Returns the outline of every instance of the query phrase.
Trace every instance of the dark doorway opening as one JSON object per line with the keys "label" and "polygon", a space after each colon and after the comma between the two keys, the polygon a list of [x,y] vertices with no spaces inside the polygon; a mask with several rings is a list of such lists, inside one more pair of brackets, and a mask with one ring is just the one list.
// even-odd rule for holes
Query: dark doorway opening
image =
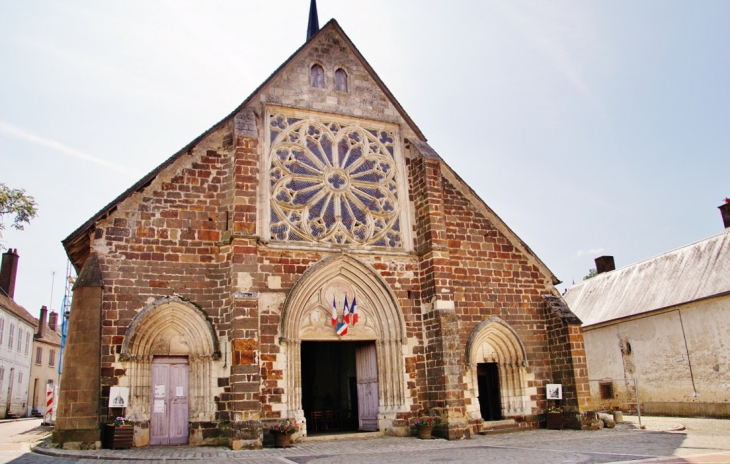
{"label": "dark doorway opening", "polygon": [[357,432],[360,429],[356,354],[360,346],[373,345],[373,342],[301,342],[302,395],[302,406],[307,422],[307,435]]}
{"label": "dark doorway opening", "polygon": [[480,409],[482,418],[486,421],[502,420],[499,381],[499,372],[497,363],[479,363],[477,366],[477,373],[479,396]]}

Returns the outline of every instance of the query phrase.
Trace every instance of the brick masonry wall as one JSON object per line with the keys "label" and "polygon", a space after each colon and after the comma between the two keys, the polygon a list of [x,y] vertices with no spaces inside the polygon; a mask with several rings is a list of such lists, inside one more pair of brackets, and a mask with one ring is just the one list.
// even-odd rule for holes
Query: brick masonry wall
{"label": "brick masonry wall", "polygon": [[232,291],[229,261],[230,249],[221,242],[229,234],[233,177],[233,160],[230,154],[232,141],[229,128],[223,128],[173,163],[146,188],[125,201],[107,218],[97,223],[91,245],[98,255],[104,282],[104,293],[102,305],[102,417],[107,416],[106,403],[110,386],[117,385],[126,372],[114,366],[128,327],[139,311],[151,302],[166,296],[177,295],[192,302],[205,312],[220,335],[227,335],[232,317]]}
{"label": "brick masonry wall", "polygon": [[[537,395],[531,398],[538,406],[531,414],[522,419],[536,425],[537,415],[546,406],[544,384],[549,383],[565,383],[570,395],[575,396],[575,375],[585,374],[585,370],[575,369],[570,356],[580,355],[582,340],[579,328],[569,327],[544,304],[541,294],[551,293],[552,288],[545,284],[545,278],[540,269],[476,208],[454,185],[443,179],[442,186],[448,245],[456,311],[459,321],[461,363],[464,362],[464,350],[469,336],[476,325],[491,316],[497,316],[511,326],[517,333],[525,348],[530,372],[535,378],[527,387],[537,387]],[[558,332],[565,332],[565,338],[555,337]]]}

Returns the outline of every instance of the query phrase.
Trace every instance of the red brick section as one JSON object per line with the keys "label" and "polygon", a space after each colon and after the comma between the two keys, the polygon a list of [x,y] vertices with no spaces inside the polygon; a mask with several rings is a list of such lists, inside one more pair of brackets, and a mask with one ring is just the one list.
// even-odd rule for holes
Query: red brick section
{"label": "red brick section", "polygon": [[[541,294],[550,293],[553,287],[546,285],[546,277],[522,250],[517,249],[501,231],[478,211],[476,207],[445,179],[441,179],[448,247],[450,251],[450,267],[461,341],[459,345],[460,363],[466,362],[463,358],[468,337],[477,324],[490,317],[495,316],[503,320],[516,331],[525,348],[528,364],[527,371],[536,377],[527,387],[537,387],[538,395],[530,399],[537,402],[537,409],[516,420],[527,426],[537,426],[543,409],[546,405],[544,384],[549,383],[565,383],[575,385],[574,376],[586,373],[573,365],[568,366],[572,352],[568,343],[562,340],[558,343],[560,360],[557,365],[550,361],[558,342],[554,337],[554,332],[573,330],[544,303]],[[582,335],[578,332],[574,337],[574,343],[582,343]]]}
{"label": "red brick section", "polygon": [[105,286],[102,307],[102,346],[101,359],[102,381],[102,419],[107,413],[106,407],[109,387],[119,383],[119,376],[111,370],[116,354],[120,352],[126,331],[135,316],[149,301],[176,294],[195,303],[206,313],[220,336],[226,332],[232,319],[232,291],[229,261],[230,247],[220,242],[229,234],[229,213],[233,189],[232,157],[210,150],[203,153],[187,155],[167,170],[176,174],[163,180],[158,187],[143,189],[133,204],[134,209],[115,212],[110,220],[98,224],[94,234],[94,241],[103,241],[110,252],[100,255],[100,264]]}
{"label": "red brick section", "polygon": [[[259,327],[259,317],[258,298],[236,298],[233,303],[233,318],[231,322],[229,334],[231,341],[231,372],[229,393],[224,393],[218,400],[218,418],[223,421],[241,418],[248,419],[257,415],[262,411],[260,394],[262,379],[262,371],[260,355],[263,336]],[[258,142],[254,137],[236,137],[234,172],[233,233],[231,260],[237,272],[248,272],[257,278],[250,292],[258,292],[264,290],[263,281],[258,273],[256,233],[257,209],[257,186],[259,182],[258,158]]]}
{"label": "red brick section", "polygon": [[[255,138],[238,136],[231,153],[211,151],[193,154],[167,169],[176,174],[155,187],[141,190],[132,208],[112,213],[113,220],[100,222],[95,231],[95,247],[104,244],[109,251],[99,258],[105,288],[102,304],[102,405],[106,404],[109,386],[116,385],[125,372],[111,369],[128,327],[140,309],[153,300],[176,294],[194,303],[206,313],[218,335],[229,337],[231,377],[216,380],[225,391],[216,398],[218,424],[250,418],[278,419],[284,393],[281,383],[285,373],[273,366],[281,348],[277,345],[282,307],[260,308],[256,295],[234,295],[235,273],[247,272],[254,278],[250,293],[288,293],[305,271],[330,254],[303,250],[279,250],[259,245],[256,228],[259,149]],[[420,341],[405,361],[407,394],[415,400],[411,412],[399,414],[395,426],[407,426],[408,418],[425,410],[440,413],[449,419],[439,432],[450,439],[467,435],[464,369],[464,353],[468,336],[476,325],[490,316],[498,316],[515,329],[525,346],[530,372],[535,374],[538,408],[520,419],[525,425],[538,425],[538,415],[545,405],[544,384],[562,380],[565,386],[585,369],[584,359],[570,364],[565,356],[580,356],[582,337],[548,310],[540,295],[550,291],[540,270],[442,176],[440,159],[413,156],[408,162],[411,201],[415,208],[414,230],[416,254],[407,256],[358,255],[381,275],[395,295],[403,312],[407,337]],[[429,310],[423,315],[420,307],[436,301],[455,303],[455,310]],[[281,277],[281,289],[267,288],[269,276]],[[550,362],[552,351],[564,361]],[[104,405],[99,415],[106,416]]]}
{"label": "red brick section", "polygon": [[581,413],[590,409],[590,396],[588,384],[587,369],[582,330],[579,324],[566,324],[556,315],[548,319],[548,338],[550,342],[550,356],[553,373],[553,383],[559,383],[563,385],[563,399],[562,403],[565,408],[564,421],[566,428],[581,429]]}
{"label": "red brick section", "polygon": [[[413,158],[411,165],[411,190],[416,212],[416,250],[420,257],[421,299],[426,304],[441,301],[448,303],[453,302],[452,277],[452,268],[450,260],[450,250],[448,244],[440,160],[420,156]],[[424,316],[423,327],[425,364],[424,368],[427,385],[427,402],[422,408],[445,419],[434,432],[449,439],[462,438],[466,431],[464,393],[464,367],[460,350],[459,331],[459,319],[452,309],[437,309],[431,307]]]}

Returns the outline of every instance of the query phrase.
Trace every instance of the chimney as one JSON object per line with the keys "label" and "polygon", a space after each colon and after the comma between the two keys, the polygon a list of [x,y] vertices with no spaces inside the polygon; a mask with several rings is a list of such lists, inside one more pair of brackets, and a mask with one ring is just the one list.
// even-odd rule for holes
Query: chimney
{"label": "chimney", "polygon": [[17,253],[17,249],[10,249],[2,255],[2,262],[0,270],[0,293],[4,293],[6,295],[12,300],[14,296],[14,292],[17,270],[18,261],[19,257]]}
{"label": "chimney", "polygon": [[53,311],[49,314],[48,326],[52,331],[56,331],[57,327],[58,317],[58,313]]}
{"label": "chimney", "polygon": [[45,305],[41,307],[40,311],[39,324],[38,331],[36,335],[36,338],[42,338],[44,334],[44,331],[46,323],[47,308]]}
{"label": "chimney", "polygon": [[726,198],[724,204],[718,207],[720,210],[722,215],[724,226],[726,229],[730,228],[730,198]]}
{"label": "chimney", "polygon": [[608,272],[615,270],[615,264],[613,256],[603,256],[595,258],[595,261],[597,274]]}

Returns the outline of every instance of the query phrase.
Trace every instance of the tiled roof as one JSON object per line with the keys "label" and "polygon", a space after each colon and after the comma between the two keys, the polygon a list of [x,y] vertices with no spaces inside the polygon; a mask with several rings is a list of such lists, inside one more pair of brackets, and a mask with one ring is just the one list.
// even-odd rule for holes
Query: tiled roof
{"label": "tiled roof", "polygon": [[61,335],[55,331],[51,330],[47,325],[44,329],[43,337],[39,338],[35,338],[34,340],[45,343],[53,345],[60,346],[61,342]]}
{"label": "tiled roof", "polygon": [[620,269],[602,274],[573,286],[565,293],[564,298],[573,312],[588,326],[678,305],[706,298],[730,293],[730,229],[726,229],[723,233]]}
{"label": "tiled roof", "polygon": [[38,326],[38,320],[31,315],[25,308],[19,305],[2,293],[0,293],[0,308],[14,315],[20,319],[26,322],[30,325],[36,327]]}

